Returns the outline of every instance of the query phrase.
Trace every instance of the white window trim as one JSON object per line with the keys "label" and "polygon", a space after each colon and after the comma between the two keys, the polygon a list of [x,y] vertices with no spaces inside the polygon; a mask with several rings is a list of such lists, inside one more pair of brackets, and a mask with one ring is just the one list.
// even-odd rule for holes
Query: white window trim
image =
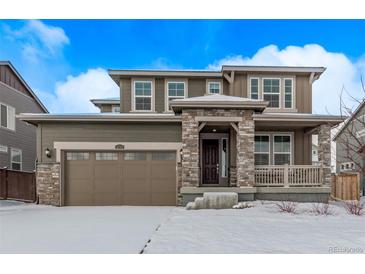
{"label": "white window trim", "polygon": [[[295,91],[294,93],[295,87],[295,83],[294,78],[290,77],[287,77],[283,78],[283,109],[295,109]],[[292,85],[291,94],[291,98],[292,102],[291,103],[291,107],[289,108],[285,107],[285,81],[287,80],[291,80]]]}
{"label": "white window trim", "polygon": [[[182,99],[187,98],[187,81],[185,80],[177,81],[179,80],[168,80],[166,81],[165,82],[165,112],[173,112],[173,111],[169,109],[169,98]],[[169,96],[168,87],[169,83],[183,83],[184,85],[184,96]]]}
{"label": "white window trim", "polygon": [[269,140],[269,151],[267,152],[258,152],[254,151],[254,154],[267,154],[269,155],[268,159],[269,157],[269,161],[268,165],[271,165],[271,138],[270,134],[266,133],[261,133],[257,132],[259,133],[255,133],[255,137],[258,136],[268,136]]}
{"label": "white window trim", "polygon": [[248,86],[248,98],[251,99],[251,79],[257,79],[258,83],[258,100],[261,100],[260,84],[260,78],[258,77],[249,77]]}
{"label": "white window trim", "polygon": [[[207,94],[211,95],[214,94],[222,94],[222,83],[219,81],[207,81]],[[211,93],[210,90],[210,84],[218,84],[219,88],[219,92],[217,93]]]}
{"label": "white window trim", "polygon": [[[276,133],[274,134],[273,135],[272,142],[273,146],[273,150],[272,161],[274,166],[275,164],[275,154],[289,154],[290,156],[290,161],[289,165],[292,165],[293,161],[293,151],[294,139],[294,135],[290,133]],[[290,152],[275,152],[275,136],[289,136],[290,138]]]}
{"label": "white window trim", "polygon": [[278,77],[262,77],[261,85],[262,89],[262,93],[261,91],[262,96],[262,100],[264,100],[264,94],[265,96],[264,87],[264,80],[279,80],[279,93],[266,93],[269,94],[278,94],[279,96],[279,107],[267,107],[267,109],[282,109],[282,85],[281,81],[282,79]]}
{"label": "white window trim", "polygon": [[[14,147],[11,147],[10,150],[10,167],[12,170],[12,165],[13,163],[17,163],[20,164],[20,170],[18,171],[22,171],[23,169],[23,163],[22,150]],[[20,152],[20,162],[14,162],[13,159],[13,150],[21,151]]]}
{"label": "white window trim", "polygon": [[[148,80],[142,80],[133,79],[132,82],[132,108],[132,112],[155,112],[155,83],[154,79]],[[147,83],[151,83],[151,95],[149,96],[136,96],[135,93],[135,84],[138,82]],[[151,109],[149,110],[136,110],[135,107],[135,99],[136,97],[145,98],[151,98]]]}
{"label": "white window trim", "polygon": [[[8,130],[15,132],[16,130],[16,111],[15,107],[12,106],[2,102],[0,102],[0,105],[2,105],[6,106],[7,118],[7,127],[2,126],[1,123],[1,109],[0,112],[0,128]],[[12,124],[8,122],[10,121],[9,110],[9,109],[13,109],[14,111],[13,128],[9,127],[9,124]]]}

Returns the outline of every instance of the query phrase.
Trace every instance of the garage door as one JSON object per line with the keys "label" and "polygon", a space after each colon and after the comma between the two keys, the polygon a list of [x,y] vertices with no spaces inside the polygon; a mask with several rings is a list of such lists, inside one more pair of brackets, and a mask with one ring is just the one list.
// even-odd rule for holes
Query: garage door
{"label": "garage door", "polygon": [[151,152],[140,151],[136,152],[86,152],[66,152],[65,163],[65,181],[64,196],[65,205],[176,205],[176,152],[161,151]]}

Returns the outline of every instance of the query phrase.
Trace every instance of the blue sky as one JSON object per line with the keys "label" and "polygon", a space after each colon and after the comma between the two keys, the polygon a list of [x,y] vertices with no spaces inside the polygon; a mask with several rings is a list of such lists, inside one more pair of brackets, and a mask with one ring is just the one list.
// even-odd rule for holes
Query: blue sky
{"label": "blue sky", "polygon": [[[318,84],[315,106],[315,111],[324,112],[327,108],[336,111],[336,99],[325,102],[318,100],[324,94],[331,96],[339,93],[343,85],[353,93],[360,96],[359,80],[364,71],[365,35],[365,20],[34,20],[0,20],[0,60],[10,60],[51,111],[60,112],[94,111],[93,107],[81,97],[105,96],[111,97],[118,93],[116,86],[105,75],[105,69],[112,68],[203,69],[208,68],[217,70],[222,63],[273,65],[319,65],[328,67],[328,77],[323,80],[324,84]],[[79,104],[69,105],[67,98],[74,97],[76,92]],[[85,84],[91,78],[95,81]]]}

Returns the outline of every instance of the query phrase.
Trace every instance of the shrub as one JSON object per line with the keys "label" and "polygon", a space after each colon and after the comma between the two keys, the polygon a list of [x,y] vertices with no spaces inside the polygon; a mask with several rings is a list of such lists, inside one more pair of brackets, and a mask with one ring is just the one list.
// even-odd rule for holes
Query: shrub
{"label": "shrub", "polygon": [[279,202],[275,203],[276,207],[278,208],[279,212],[282,212],[296,214],[297,207],[297,203],[289,201],[282,201],[284,202]]}
{"label": "shrub", "polygon": [[344,206],[348,214],[350,214],[360,216],[364,214],[364,204],[362,204],[358,201],[345,201],[344,204]]}
{"label": "shrub", "polygon": [[316,215],[324,215],[326,216],[330,215],[334,215],[335,213],[332,209],[328,203],[316,203],[318,204],[313,204],[311,212],[315,214]]}

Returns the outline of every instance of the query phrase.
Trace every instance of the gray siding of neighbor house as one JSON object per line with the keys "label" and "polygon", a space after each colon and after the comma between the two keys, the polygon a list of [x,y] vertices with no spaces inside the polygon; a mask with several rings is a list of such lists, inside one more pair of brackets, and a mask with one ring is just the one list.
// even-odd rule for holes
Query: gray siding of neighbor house
{"label": "gray siding of neighbor house", "polygon": [[[0,127],[0,144],[8,147],[8,153],[0,152],[0,167],[10,167],[11,162],[11,148],[22,149],[22,171],[32,171],[35,169],[36,153],[36,127],[20,120],[16,118],[15,125],[15,131]],[[28,96],[27,93],[16,90],[0,81],[0,102],[14,107],[16,114],[23,113],[42,113],[43,111],[34,99]]]}
{"label": "gray siding of neighbor house", "polygon": [[[38,125],[38,129],[37,152],[40,162],[56,162],[55,153],[53,145],[55,141],[64,142],[181,142],[182,135],[180,123],[96,123],[65,122],[55,122],[51,123],[42,123]],[[48,148],[52,151],[52,157],[49,158],[44,155],[44,151]]]}

